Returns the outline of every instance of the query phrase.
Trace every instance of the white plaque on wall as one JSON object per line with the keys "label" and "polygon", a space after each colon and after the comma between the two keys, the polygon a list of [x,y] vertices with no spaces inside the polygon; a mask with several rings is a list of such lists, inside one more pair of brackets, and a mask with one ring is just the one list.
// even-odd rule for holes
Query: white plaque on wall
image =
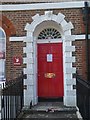
{"label": "white plaque on wall", "polygon": [[51,54],[47,54],[47,62],[52,62],[53,60],[53,55]]}

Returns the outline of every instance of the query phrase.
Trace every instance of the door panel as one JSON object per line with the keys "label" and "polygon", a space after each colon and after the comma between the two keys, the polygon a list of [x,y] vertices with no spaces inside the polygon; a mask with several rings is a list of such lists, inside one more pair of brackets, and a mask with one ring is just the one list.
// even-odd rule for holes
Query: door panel
{"label": "door panel", "polygon": [[38,96],[41,97],[48,98],[52,98],[63,97],[63,61],[62,57],[63,59],[62,52],[62,43],[52,43],[48,44],[38,44]]}

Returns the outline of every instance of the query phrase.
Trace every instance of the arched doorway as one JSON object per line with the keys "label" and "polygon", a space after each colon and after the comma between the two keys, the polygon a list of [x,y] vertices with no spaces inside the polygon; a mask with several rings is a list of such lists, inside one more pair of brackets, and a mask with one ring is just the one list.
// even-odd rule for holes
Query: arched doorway
{"label": "arched doorway", "polygon": [[[23,63],[27,64],[26,65],[26,68],[24,68],[24,72],[27,76],[27,77],[24,81],[24,85],[28,87],[27,88],[24,92],[25,97],[24,98],[24,103],[25,105],[29,105],[31,100],[34,106],[34,104],[37,104],[38,100],[38,84],[38,63],[38,56],[37,58],[38,52],[38,44],[61,44],[62,42],[62,47],[63,49],[61,50],[63,55],[63,64],[62,62],[63,68],[63,89],[64,95],[63,97],[64,101],[64,105],[70,106],[74,106],[76,102],[76,91],[72,89],[73,87],[73,83],[72,81],[76,79],[73,79],[73,72],[74,74],[76,70],[72,65],[72,64],[75,60],[75,57],[72,56],[72,52],[75,51],[75,46],[72,46],[72,41],[74,41],[76,37],[71,35],[71,30],[73,27],[72,23],[71,22],[67,23],[65,19],[64,20],[65,16],[59,12],[58,15],[53,14],[52,11],[46,11],[44,15],[39,16],[39,14],[36,14],[33,18],[32,16],[33,22],[30,24],[27,23],[25,30],[27,30],[27,35],[25,40],[23,41],[26,42],[26,47],[24,47],[23,51],[26,55],[27,56],[23,59]],[[52,39],[51,36],[48,35],[48,39],[45,38],[44,40],[40,39],[38,39],[43,31],[47,30],[48,29],[50,33],[51,28],[52,29],[54,29],[60,33],[61,39]],[[48,53],[44,56],[46,56],[46,62],[51,61],[53,60],[53,56],[52,53],[48,54]],[[44,78],[46,76],[54,76],[50,73],[54,73],[52,72],[45,72],[50,74],[44,74]],[[55,49],[58,47],[54,48]],[[50,47],[52,47],[51,45]],[[59,49],[61,49],[60,47]]]}

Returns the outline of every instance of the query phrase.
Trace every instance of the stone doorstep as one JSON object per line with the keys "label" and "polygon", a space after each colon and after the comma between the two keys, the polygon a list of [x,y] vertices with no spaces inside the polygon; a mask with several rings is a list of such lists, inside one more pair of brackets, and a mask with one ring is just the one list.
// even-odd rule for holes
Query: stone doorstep
{"label": "stone doorstep", "polygon": [[63,116],[61,117],[65,116],[69,116],[73,118],[77,118],[76,111],[77,113],[77,108],[75,107],[67,107],[65,106],[61,103],[53,103],[47,102],[49,103],[44,102],[46,103],[40,103],[36,105],[31,107],[31,110],[29,106],[25,106],[22,110],[22,111],[18,118],[22,118],[26,117],[24,118],[31,117],[31,119],[34,115],[36,117],[40,117],[44,116],[45,118],[45,114],[47,116],[56,115],[53,117],[57,116],[56,117],[59,115]]}
{"label": "stone doorstep", "polygon": [[[78,120],[76,113],[76,109],[71,109],[57,110],[55,111],[51,110],[53,111],[48,110],[50,111],[40,110],[30,110],[32,109],[24,110],[26,109],[22,110],[22,111],[18,118],[30,118],[28,117],[33,118],[34,115],[34,118],[39,118],[44,116],[44,117],[48,115],[49,116],[51,116],[51,115],[55,118],[56,117],[57,118],[59,114],[60,118],[62,115],[63,117],[66,116],[64,117],[69,116],[70,116],[70,118],[72,118],[76,120],[77,119]],[[50,118],[51,118],[52,117],[50,117]],[[67,117],[67,118],[68,118],[69,117]],[[70,120],[70,119],[69,119],[69,120]]]}
{"label": "stone doorstep", "polygon": [[64,108],[56,109],[52,108],[44,109],[24,109],[26,108],[22,109],[23,114],[24,113],[31,113],[29,112],[34,113],[35,113],[39,112],[37,113],[42,112],[68,112],[72,113],[70,112],[74,113],[78,111],[77,110],[75,107],[66,107]]}
{"label": "stone doorstep", "polygon": [[29,106],[27,106],[23,107],[22,111],[27,113],[34,112],[76,112],[77,110],[77,108],[75,107],[69,107],[65,106],[60,102],[55,102],[57,103],[53,102],[55,103],[49,102],[40,102],[42,103],[38,103],[38,104],[31,107],[31,110]]}

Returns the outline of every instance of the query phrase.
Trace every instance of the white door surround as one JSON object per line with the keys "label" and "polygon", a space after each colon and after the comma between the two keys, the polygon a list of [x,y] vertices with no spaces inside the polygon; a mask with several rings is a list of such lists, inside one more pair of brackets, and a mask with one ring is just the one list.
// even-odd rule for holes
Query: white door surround
{"label": "white door surround", "polygon": [[53,12],[51,11],[45,11],[45,14],[43,15],[36,14],[36,15],[32,17],[33,21],[30,25],[28,22],[25,28],[25,29],[27,32],[26,38],[24,40],[25,44],[26,42],[26,47],[23,47],[23,53],[27,54],[25,58],[23,58],[23,63],[26,64],[26,68],[24,68],[24,74],[28,75],[26,79],[24,79],[24,85],[28,86],[26,87],[28,88],[24,90],[24,105],[30,105],[31,100],[33,104],[33,105],[37,104],[38,100],[37,89],[38,85],[37,87],[37,43],[42,43],[42,41],[38,41],[37,38],[40,32],[44,29],[50,27],[52,27],[58,30],[61,34],[61,36],[62,36],[60,41],[56,39],[57,40],[53,40],[47,41],[47,43],[50,42],[52,43],[63,42],[63,67],[64,73],[63,71],[64,79],[64,105],[69,106],[75,106],[76,104],[76,91],[77,90],[73,89],[73,85],[76,85],[76,81],[72,74],[76,72],[76,68],[72,67],[72,63],[75,62],[75,57],[72,56],[72,52],[75,51],[75,46],[72,46],[72,41],[75,41],[75,36],[72,36],[71,34],[71,30],[73,27],[72,23],[71,22],[67,23],[68,22],[64,19],[65,17],[63,14],[59,13],[58,14],[58,15],[53,14]]}

